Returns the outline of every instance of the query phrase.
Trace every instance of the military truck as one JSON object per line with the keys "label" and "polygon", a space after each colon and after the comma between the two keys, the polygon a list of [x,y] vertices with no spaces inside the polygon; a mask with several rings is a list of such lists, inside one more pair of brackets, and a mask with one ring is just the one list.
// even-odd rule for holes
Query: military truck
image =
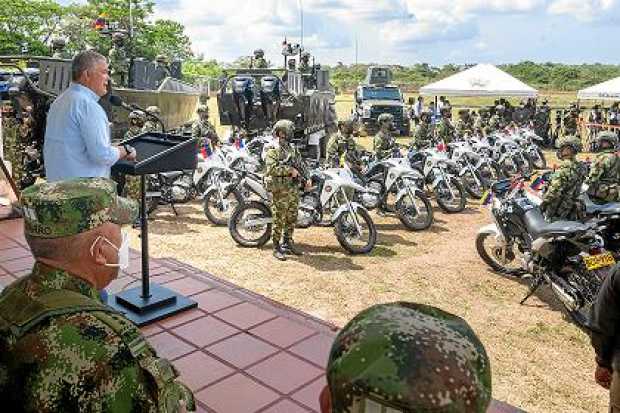
{"label": "military truck", "polygon": [[401,136],[407,136],[410,132],[410,120],[406,108],[403,96],[398,86],[392,84],[392,80],[393,76],[390,67],[384,67],[374,66],[368,68],[367,76],[363,84],[359,85],[354,96],[355,100],[354,117],[363,127],[367,134],[372,135],[378,131],[377,119],[380,114],[385,113],[391,113],[394,117],[394,125]]}
{"label": "military truck", "polygon": [[219,114],[221,124],[246,129],[250,136],[259,134],[272,126],[277,120],[286,119],[293,121],[296,127],[294,142],[298,146],[305,157],[318,160],[324,157],[330,133],[334,131],[337,123],[335,109],[335,93],[329,82],[329,72],[315,65],[310,73],[302,73],[295,69],[235,69],[221,81],[221,85],[217,98]]}

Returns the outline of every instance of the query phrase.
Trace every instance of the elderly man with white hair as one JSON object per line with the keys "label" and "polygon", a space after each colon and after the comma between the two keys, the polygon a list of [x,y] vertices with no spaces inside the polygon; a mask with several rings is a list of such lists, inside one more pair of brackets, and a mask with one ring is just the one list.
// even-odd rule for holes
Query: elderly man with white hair
{"label": "elderly man with white hair", "polygon": [[92,49],[80,53],[74,57],[72,64],[72,83],[52,104],[48,113],[44,144],[44,153],[46,177],[49,182],[75,178],[90,177],[110,178],[110,168],[120,159],[134,160],[136,155],[135,150],[128,146],[111,146],[110,125],[105,111],[98,103],[100,98],[106,94],[109,80],[108,65],[106,58]]}

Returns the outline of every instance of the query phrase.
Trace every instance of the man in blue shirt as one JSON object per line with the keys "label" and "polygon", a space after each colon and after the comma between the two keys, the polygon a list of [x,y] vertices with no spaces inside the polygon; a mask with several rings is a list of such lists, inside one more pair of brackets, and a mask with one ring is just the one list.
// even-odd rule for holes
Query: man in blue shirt
{"label": "man in blue shirt", "polygon": [[105,112],[98,102],[101,96],[106,95],[109,78],[107,59],[95,51],[89,50],[76,55],[72,63],[72,83],[52,104],[48,113],[44,144],[44,154],[46,175],[48,182],[84,177],[110,177],[110,168],[120,159],[135,160],[136,152],[127,146],[112,146],[109,121]]}

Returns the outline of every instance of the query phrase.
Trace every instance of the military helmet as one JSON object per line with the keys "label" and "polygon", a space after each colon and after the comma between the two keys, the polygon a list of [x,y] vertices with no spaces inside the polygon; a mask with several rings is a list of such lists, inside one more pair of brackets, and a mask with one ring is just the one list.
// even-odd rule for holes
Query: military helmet
{"label": "military helmet", "polygon": [[146,108],[146,112],[150,114],[156,115],[160,115],[161,113],[160,107],[152,105],[154,106],[149,106]]}
{"label": "military helmet", "polygon": [[394,121],[394,117],[392,114],[386,113],[382,113],[378,116],[377,121],[380,126],[386,123],[392,122]]}
{"label": "military helmet", "polygon": [[595,137],[594,141],[596,144],[597,148],[600,148],[601,143],[604,142],[608,142],[612,148],[616,148],[618,144],[619,140],[617,134],[613,132],[609,131],[602,131]]}
{"label": "military helmet", "polygon": [[125,39],[125,35],[123,33],[117,32],[112,35],[112,40],[115,42],[119,41],[123,41]]}
{"label": "military helmet", "polygon": [[261,49],[257,49],[253,51],[255,52],[254,53],[255,57],[263,57],[264,55],[264,51]]}
{"label": "military helmet", "polygon": [[129,120],[140,120],[144,121],[146,120],[146,116],[145,113],[139,110],[133,110],[128,116]]}
{"label": "military helmet", "polygon": [[279,120],[274,124],[272,131],[273,136],[277,137],[279,132],[284,132],[287,140],[293,138],[295,129],[293,121],[287,120]]}
{"label": "military helmet", "polygon": [[481,413],[486,412],[492,396],[492,382],[490,361],[482,343],[465,320],[434,307],[408,302],[396,302],[376,305],[363,311],[353,318],[340,332],[335,339],[331,349],[326,370],[327,380],[331,396],[333,413],[355,412],[356,404],[382,406],[409,413],[434,412],[460,412]]}
{"label": "military helmet", "polygon": [[302,51],[301,58],[304,59],[309,59],[310,57],[310,53],[306,51],[304,51],[303,53]]}
{"label": "military helmet", "polygon": [[198,114],[203,113],[209,113],[209,109],[207,105],[199,105],[197,108],[197,112]]}
{"label": "military helmet", "polygon": [[339,120],[338,125],[339,129],[346,133],[350,134],[354,132],[355,128],[355,123],[353,120],[349,119],[344,119],[346,120]]}
{"label": "military helmet", "polygon": [[156,56],[156,62],[161,63],[167,63],[167,57],[164,55],[162,54],[160,54]]}
{"label": "military helmet", "polygon": [[52,40],[52,47],[57,48],[61,48],[66,46],[66,40],[63,38],[58,37],[53,39]]}
{"label": "military helmet", "polygon": [[572,135],[568,135],[562,137],[557,141],[556,146],[560,153],[564,147],[568,146],[572,148],[576,152],[574,153],[578,153],[581,151],[582,147],[581,139],[579,137]]}

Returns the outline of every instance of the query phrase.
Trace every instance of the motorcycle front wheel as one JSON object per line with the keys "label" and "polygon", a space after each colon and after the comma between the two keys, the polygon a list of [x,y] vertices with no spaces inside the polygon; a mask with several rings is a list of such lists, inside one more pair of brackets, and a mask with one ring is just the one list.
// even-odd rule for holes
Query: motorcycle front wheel
{"label": "motorcycle front wheel", "polygon": [[404,226],[409,230],[418,231],[424,230],[430,227],[433,221],[433,213],[431,204],[427,196],[418,192],[417,193],[412,191],[413,193],[413,200],[409,193],[404,195],[396,204],[397,215]]}
{"label": "motorcycle front wheel", "polygon": [[[272,228],[271,212],[268,206],[263,203],[252,201],[244,204],[239,204],[230,217],[228,224],[231,236],[238,245],[248,248],[255,247],[260,247],[266,244],[271,236]],[[255,219],[256,223],[252,222]]]}
{"label": "motorcycle front wheel", "polygon": [[238,205],[243,202],[243,197],[237,190],[229,191],[231,190],[226,191],[221,195],[217,188],[212,187],[205,192],[203,202],[203,208],[205,215],[209,221],[215,225],[222,226],[227,224],[231,215]]}
{"label": "motorcycle front wheel", "polygon": [[476,171],[467,171],[461,178],[464,188],[471,197],[475,199],[481,199],[483,195],[485,189],[484,182],[480,174]]}
{"label": "motorcycle front wheel", "polygon": [[[376,243],[377,233],[375,225],[369,214],[366,210],[361,209],[357,211],[346,211],[341,214],[336,221],[335,228],[336,237],[343,248],[351,254],[365,254],[370,252],[374,247]],[[359,223],[360,231],[358,231],[355,221]]]}
{"label": "motorcycle front wheel", "polygon": [[[507,247],[503,245],[498,245],[493,234],[485,233],[479,233],[476,238],[476,249],[481,259],[490,267],[495,271],[504,274],[512,276],[518,276],[524,272],[519,264],[518,266],[517,258],[514,252],[514,246],[504,252]],[[517,266],[513,267],[511,265],[517,264]]]}
{"label": "motorcycle front wheel", "polygon": [[466,204],[466,197],[465,190],[462,183],[455,177],[451,176],[447,180],[445,179],[438,183],[434,190],[439,207],[446,213],[458,213],[464,211]]}

